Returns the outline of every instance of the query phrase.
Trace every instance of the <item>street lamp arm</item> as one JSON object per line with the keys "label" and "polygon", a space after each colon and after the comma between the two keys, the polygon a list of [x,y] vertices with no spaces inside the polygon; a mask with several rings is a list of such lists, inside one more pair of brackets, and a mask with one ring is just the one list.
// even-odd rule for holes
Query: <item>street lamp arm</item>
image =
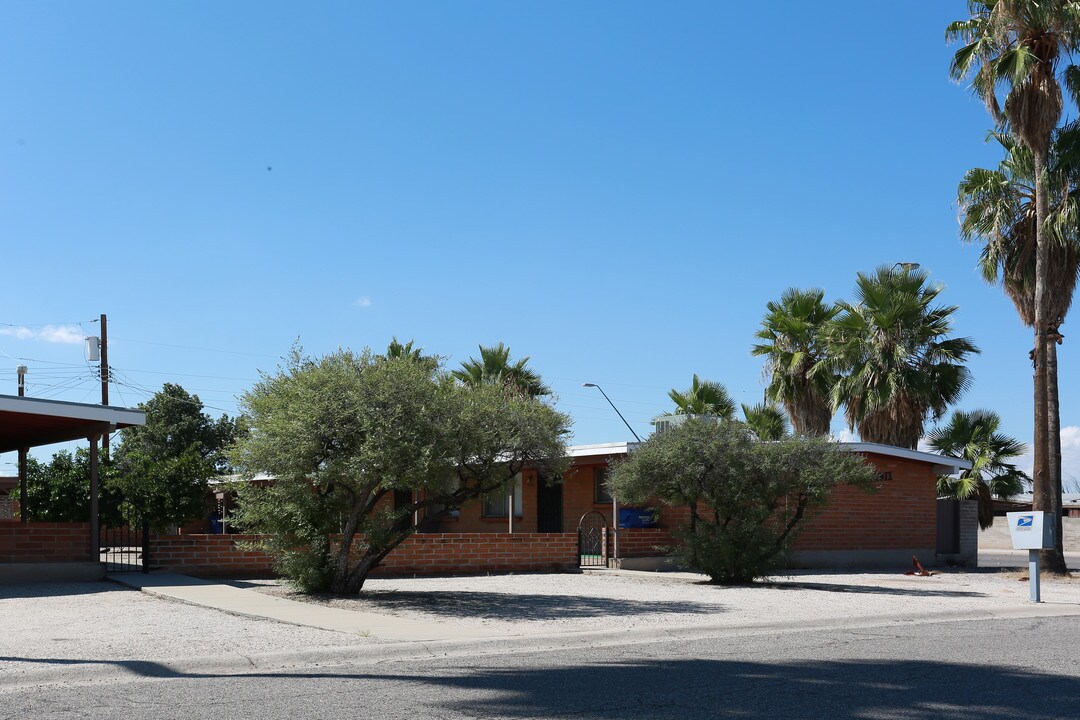
{"label": "street lamp arm", "polygon": [[640,438],[629,423],[599,385],[594,383],[583,383],[583,387],[594,387],[600,391],[604,397],[627,427],[633,435],[638,443],[642,442]]}

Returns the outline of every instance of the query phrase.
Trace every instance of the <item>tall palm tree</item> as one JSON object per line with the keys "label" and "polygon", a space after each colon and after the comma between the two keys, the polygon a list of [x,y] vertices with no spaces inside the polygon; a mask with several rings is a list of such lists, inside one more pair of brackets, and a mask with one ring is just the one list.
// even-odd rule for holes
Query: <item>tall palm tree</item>
{"label": "tall palm tree", "polygon": [[674,414],[710,415],[730,420],[734,417],[735,409],[735,404],[728,391],[721,383],[700,379],[698,375],[694,373],[691,387],[683,392],[673,389],[669,391],[669,396],[676,406]]}
{"label": "tall palm tree", "polygon": [[460,369],[452,371],[451,375],[465,385],[497,384],[502,385],[515,392],[532,397],[550,395],[551,389],[542,382],[540,376],[527,367],[529,356],[511,363],[509,348],[501,342],[496,346],[488,347],[480,346],[480,359],[472,358],[462,363]]}
{"label": "tall palm tree", "polygon": [[[1047,171],[1052,132],[1057,126],[1063,110],[1062,81],[1075,101],[1080,93],[1080,68],[1061,63],[1080,47],[1080,5],[1073,0],[969,0],[969,18],[949,24],[945,39],[964,43],[954,55],[949,74],[958,81],[972,76],[974,91],[981,97],[998,127],[1015,135],[1032,154],[1035,184],[1035,256],[1033,325],[1035,338],[1034,415],[1034,461],[1033,508],[1052,511],[1060,502],[1060,483],[1053,478],[1060,473],[1060,464],[1052,460],[1048,389],[1048,346],[1056,341],[1057,332],[1050,326],[1049,303],[1050,240],[1046,232],[1049,209]],[[1049,569],[1066,572],[1061,551],[1044,554]],[[1004,91],[1004,102],[998,97]]]}
{"label": "tall palm tree", "polygon": [[840,375],[832,391],[833,408],[844,406],[849,427],[858,429],[862,440],[915,449],[928,417],[937,420],[968,388],[972,380],[963,362],[968,355],[980,352],[968,338],[949,338],[954,307],[933,305],[943,286],[927,284],[928,273],[918,269],[881,266],[871,275],[858,273],[855,304],[839,301],[840,312],[825,329],[831,355],[820,363],[829,371]]}
{"label": "tall palm tree", "polygon": [[745,423],[749,426],[759,440],[764,441],[780,440],[788,435],[788,422],[784,411],[776,405],[769,403],[761,403],[751,406],[745,404],[741,405]]}
{"label": "tall palm tree", "polygon": [[963,499],[977,497],[979,523],[982,530],[991,527],[994,518],[992,497],[1006,498],[1021,492],[1030,478],[1010,461],[1024,454],[1026,447],[1016,439],[1000,432],[1000,417],[992,411],[975,410],[970,412],[955,411],[947,424],[931,430],[927,437],[930,447],[942,455],[969,460],[973,467],[963,472],[959,478],[941,477],[938,482],[938,494]]}
{"label": "tall palm tree", "polygon": [[769,379],[766,394],[767,398],[784,406],[796,433],[810,435],[828,435],[833,412],[830,397],[835,376],[822,368],[817,372],[811,371],[828,353],[821,330],[838,312],[837,306],[824,302],[824,292],[819,289],[804,290],[790,288],[782,294],[780,301],[767,303],[767,312],[755,337],[762,341],[752,346],[752,355],[766,357],[765,372]]}
{"label": "tall palm tree", "polygon": [[[1005,293],[1013,302],[1022,321],[1031,328],[1035,322],[1036,221],[1034,163],[1031,151],[1009,135],[996,132],[993,136],[1003,147],[1007,154],[995,170],[976,168],[966,173],[958,188],[958,204],[960,208],[961,236],[968,242],[983,242],[979,265],[985,279],[992,284],[1001,281]],[[1048,499],[1050,512],[1060,518],[1061,485],[1060,408],[1059,404],[1057,346],[1063,340],[1058,330],[1071,306],[1080,267],[1080,125],[1075,121],[1055,131],[1049,151],[1046,175],[1049,212],[1045,229],[1051,241],[1047,250],[1049,265],[1046,275],[1048,296],[1045,310],[1049,327],[1057,341],[1047,344],[1046,367],[1049,449],[1048,463],[1051,486]]]}

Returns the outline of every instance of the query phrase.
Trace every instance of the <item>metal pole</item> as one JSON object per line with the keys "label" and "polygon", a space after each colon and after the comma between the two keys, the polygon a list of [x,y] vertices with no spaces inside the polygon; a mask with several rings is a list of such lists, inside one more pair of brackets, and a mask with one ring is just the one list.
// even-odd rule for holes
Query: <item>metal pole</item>
{"label": "metal pole", "polygon": [[18,448],[18,472],[20,483],[20,519],[22,523],[29,523],[28,510],[28,492],[27,483],[28,463],[27,458],[28,452],[28,448]]}
{"label": "metal pole", "polygon": [[1037,603],[1041,603],[1040,582],[1040,550],[1029,549],[1029,576],[1030,598],[1031,602]]}
{"label": "metal pole", "polygon": [[515,498],[514,488],[512,484],[508,497],[508,532],[513,535],[514,502]]}
{"label": "metal pole", "polygon": [[91,562],[100,562],[100,548],[99,507],[98,443],[99,436],[95,434],[89,437],[90,473],[90,516],[91,548]]}
{"label": "metal pole", "polygon": [[612,494],[613,521],[612,528],[612,553],[615,566],[617,569],[619,556],[618,550],[619,524],[618,503],[616,495]]}

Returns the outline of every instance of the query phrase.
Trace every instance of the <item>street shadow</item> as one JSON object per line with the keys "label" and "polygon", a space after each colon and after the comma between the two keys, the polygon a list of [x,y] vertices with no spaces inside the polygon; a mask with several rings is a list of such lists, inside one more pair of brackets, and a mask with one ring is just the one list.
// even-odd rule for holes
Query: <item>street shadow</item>
{"label": "street shadow", "polygon": [[902,588],[871,585],[860,585],[837,583],[794,581],[769,581],[761,583],[762,586],[780,590],[807,590],[837,593],[872,594],[914,597],[989,597],[986,593],[971,591],[933,589],[926,585],[909,588]]}
{"label": "street shadow", "polygon": [[7,584],[0,584],[0,600],[11,599],[23,599],[88,595],[112,592],[134,592],[130,589],[120,586],[108,581],[82,581],[80,582],[50,582]]}
{"label": "street shadow", "polygon": [[721,604],[680,601],[650,601],[574,595],[535,595],[466,591],[435,591],[365,590],[360,599],[347,602],[356,604],[355,610],[375,612],[419,611],[446,618],[472,618],[531,621],[545,621],[558,619],[642,615],[655,613],[712,614],[723,612],[725,608]]}
{"label": "street shadow", "polygon": [[[1080,696],[1080,679],[1004,666],[904,660],[779,662],[775,663],[701,659],[653,660],[589,663],[587,659],[570,665],[525,668],[453,667],[420,673],[404,671],[356,672],[354,668],[324,669],[314,672],[184,673],[160,663],[132,661],[110,663],[147,679],[250,679],[253,692],[265,678],[281,679],[293,687],[302,680],[312,709],[328,717],[355,711],[354,700],[369,691],[410,698],[399,707],[427,707],[467,717],[554,718],[573,717],[673,719],[767,717],[771,718],[851,720],[871,718],[914,720],[1008,718],[1015,720],[1040,720],[1075,717],[1076,698]],[[0,661],[18,661],[72,665],[98,662],[0,657]]]}

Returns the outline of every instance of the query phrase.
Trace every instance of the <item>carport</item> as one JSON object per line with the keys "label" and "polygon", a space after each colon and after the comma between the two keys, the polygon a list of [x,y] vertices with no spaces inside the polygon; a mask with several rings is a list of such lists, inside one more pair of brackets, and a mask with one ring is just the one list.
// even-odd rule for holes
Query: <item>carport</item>
{"label": "carport", "polygon": [[[100,575],[99,551],[98,482],[99,442],[103,436],[116,430],[145,424],[145,412],[133,409],[5,395],[0,395],[0,453],[19,451],[20,522],[0,522],[7,527],[0,529],[0,564],[6,571],[1,575],[11,578],[34,574],[31,565],[37,565],[38,574],[50,577],[72,572],[79,575],[96,572]],[[27,516],[26,454],[30,448],[83,439],[90,441],[90,517],[84,532],[78,523],[29,523]],[[87,546],[64,536],[72,534],[87,536]],[[89,567],[76,568],[76,564]]]}

